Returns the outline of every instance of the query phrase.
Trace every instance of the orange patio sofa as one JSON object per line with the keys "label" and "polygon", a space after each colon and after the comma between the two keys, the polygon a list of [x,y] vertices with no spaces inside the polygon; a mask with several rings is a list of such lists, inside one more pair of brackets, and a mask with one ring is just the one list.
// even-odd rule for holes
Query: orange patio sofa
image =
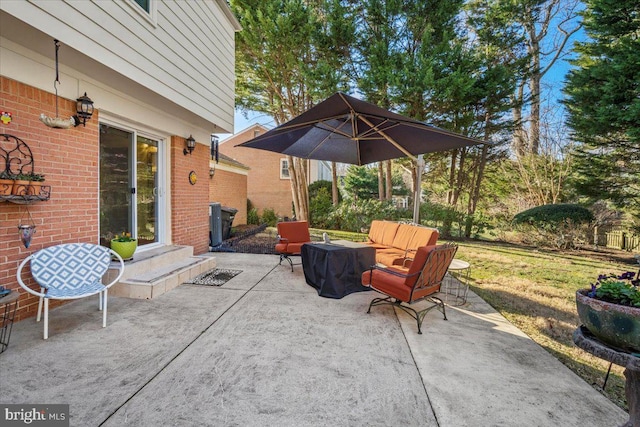
{"label": "orange patio sofa", "polygon": [[430,228],[419,225],[380,220],[373,220],[368,235],[368,240],[365,244],[375,248],[376,252],[376,263],[388,266],[404,266],[406,260],[412,260],[419,247],[435,245],[439,235],[438,229]]}

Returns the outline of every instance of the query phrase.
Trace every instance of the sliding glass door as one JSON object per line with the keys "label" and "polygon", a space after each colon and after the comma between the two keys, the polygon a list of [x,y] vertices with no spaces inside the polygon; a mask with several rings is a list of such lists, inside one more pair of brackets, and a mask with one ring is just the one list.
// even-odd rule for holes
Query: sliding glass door
{"label": "sliding glass door", "polygon": [[100,229],[101,243],[106,246],[114,235],[126,232],[137,238],[139,246],[162,242],[162,231],[159,208],[163,194],[162,188],[159,184],[159,156],[161,148],[161,141],[140,135],[135,131],[122,129],[101,123],[100,128]]}

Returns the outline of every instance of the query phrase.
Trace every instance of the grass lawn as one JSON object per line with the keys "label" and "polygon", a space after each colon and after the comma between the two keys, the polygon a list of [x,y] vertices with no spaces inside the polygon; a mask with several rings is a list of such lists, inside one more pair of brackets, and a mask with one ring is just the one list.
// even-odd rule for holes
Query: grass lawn
{"label": "grass lawn", "polygon": [[471,289],[520,329],[572,370],[622,408],[628,410],[625,399],[623,368],[613,364],[605,391],[602,387],[609,363],[584,351],[573,344],[572,335],[579,324],[575,301],[575,290],[589,287],[601,273],[632,271],[637,271],[638,266],[634,261],[631,253],[620,252],[608,255],[590,251],[566,253],[491,242],[460,242],[456,257],[471,263]]}

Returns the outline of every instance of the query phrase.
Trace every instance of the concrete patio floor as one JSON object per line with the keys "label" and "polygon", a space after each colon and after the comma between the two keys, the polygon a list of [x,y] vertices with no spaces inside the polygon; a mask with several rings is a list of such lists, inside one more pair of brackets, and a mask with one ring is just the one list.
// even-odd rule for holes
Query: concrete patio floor
{"label": "concrete patio floor", "polygon": [[69,403],[72,426],[452,426],[616,426],[628,421],[628,415],[591,387],[472,293],[464,307],[447,307],[447,322],[436,309],[428,313],[419,336],[413,318],[389,306],[375,307],[366,315],[373,292],[356,293],[339,300],[321,298],[305,281],[300,265],[292,273],[288,265],[277,266],[278,256],[267,255],[216,253],[218,267],[243,271],[221,287],[184,284],[152,301],[110,297],[107,327],[103,329],[96,298],[80,300],[50,311],[50,339],[42,340],[42,325],[31,318],[15,324],[8,349],[0,357],[0,403]]}

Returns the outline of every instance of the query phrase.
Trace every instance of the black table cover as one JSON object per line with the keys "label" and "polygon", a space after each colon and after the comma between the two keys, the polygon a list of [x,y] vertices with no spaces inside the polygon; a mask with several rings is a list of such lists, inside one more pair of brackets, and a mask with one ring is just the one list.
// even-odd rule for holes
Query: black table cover
{"label": "black table cover", "polygon": [[307,284],[317,289],[319,295],[331,298],[341,298],[351,293],[370,290],[370,289],[361,285],[361,274],[375,264],[375,249],[367,245],[344,241],[337,241],[332,243],[316,243],[304,244],[301,249],[301,255],[304,273]]}

